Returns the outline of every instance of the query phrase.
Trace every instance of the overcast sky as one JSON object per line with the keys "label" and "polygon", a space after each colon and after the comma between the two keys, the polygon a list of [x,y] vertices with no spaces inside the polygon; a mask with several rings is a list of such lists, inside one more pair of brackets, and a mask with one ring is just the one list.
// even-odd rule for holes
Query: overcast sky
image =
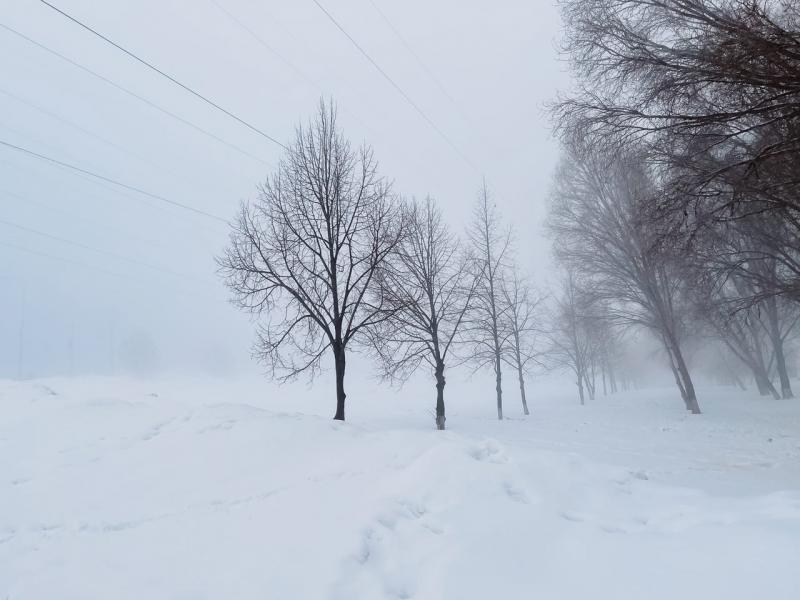
{"label": "overcast sky", "polygon": [[[296,124],[312,116],[322,95],[338,102],[341,125],[349,139],[373,145],[382,170],[403,196],[435,196],[456,231],[464,228],[484,174],[504,218],[516,227],[519,260],[539,281],[546,277],[549,249],[541,228],[549,182],[557,156],[543,105],[569,80],[555,50],[560,25],[556,8],[549,0],[405,0],[319,0],[335,18],[436,126],[431,126],[375,68],[311,0],[51,0],[59,7],[281,142],[289,142]],[[110,371],[155,347],[160,365],[224,371],[247,363],[253,326],[227,302],[227,293],[215,275],[214,258],[226,244],[226,225],[0,145],[0,307],[0,376],[23,376]],[[187,93],[35,0],[0,0],[0,51],[4,73],[0,83],[0,141],[13,144],[226,219],[234,215],[241,199],[250,198],[280,157],[281,148]],[[12,32],[8,27],[130,91],[123,91]]]}

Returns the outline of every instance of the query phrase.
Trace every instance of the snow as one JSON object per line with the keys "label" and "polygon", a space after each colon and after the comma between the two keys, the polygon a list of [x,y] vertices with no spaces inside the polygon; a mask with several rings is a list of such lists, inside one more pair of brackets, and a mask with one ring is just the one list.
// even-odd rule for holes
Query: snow
{"label": "snow", "polygon": [[578,407],[569,388],[541,386],[530,389],[532,416],[518,418],[515,393],[508,391],[505,422],[493,420],[492,388],[482,400],[455,387],[449,399],[448,432],[435,432],[431,415],[433,386],[370,398],[366,390],[350,391],[350,421],[340,424],[329,419],[332,402],[319,387],[279,389],[259,380],[223,381],[177,377],[153,381],[88,377],[0,383],[0,600],[101,599],[425,599],[610,598],[797,599],[800,592],[800,401],[774,401],[726,388],[700,388],[703,416],[686,415],[671,388],[633,391]]}

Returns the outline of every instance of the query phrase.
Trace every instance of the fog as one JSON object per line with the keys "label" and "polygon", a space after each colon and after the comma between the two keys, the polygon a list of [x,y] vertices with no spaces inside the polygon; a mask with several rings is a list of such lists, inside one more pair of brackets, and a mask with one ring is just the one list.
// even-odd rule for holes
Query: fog
{"label": "fog", "polygon": [[607,599],[796,600],[800,586],[800,403],[796,398],[800,357],[800,3],[783,0],[292,0],[0,0],[0,586],[0,600],[154,600]]}
{"label": "fog", "polygon": [[[382,172],[402,196],[435,197],[455,231],[464,228],[483,176],[505,220],[515,225],[518,259],[540,282],[549,278],[550,250],[541,228],[557,150],[543,106],[569,78],[555,51],[560,21],[555,7],[546,2],[480,2],[405,2],[400,4],[366,0],[329,4],[333,16],[436,127],[427,122],[312,2],[258,2],[250,0],[144,0],[139,2],[64,0],[57,6],[284,144],[291,140],[296,125],[312,117],[321,97],[337,102],[342,130],[353,142],[373,145]],[[214,260],[227,242],[227,225],[5,146],[0,149],[1,265],[0,376],[17,377],[181,369],[222,374],[258,368],[249,358],[254,329],[246,316],[230,306]],[[43,4],[24,0],[3,2],[0,41],[4,72],[0,95],[2,141],[228,220],[233,218],[242,199],[252,198],[284,150],[138,63]],[[148,104],[56,56],[54,51],[152,103]],[[207,135],[155,109],[153,104],[206,131]]]}

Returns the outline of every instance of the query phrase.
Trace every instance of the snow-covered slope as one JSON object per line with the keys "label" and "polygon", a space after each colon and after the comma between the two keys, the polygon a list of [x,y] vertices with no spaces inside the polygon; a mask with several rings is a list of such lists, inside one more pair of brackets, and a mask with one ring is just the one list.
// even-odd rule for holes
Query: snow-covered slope
{"label": "snow-covered slope", "polygon": [[82,379],[0,384],[0,600],[104,599],[454,599],[674,599],[800,598],[800,401],[773,402],[722,389],[703,390],[704,416],[683,415],[671,389],[632,392],[579,407],[556,392],[535,391],[532,417],[493,421],[491,397],[483,404],[452,401],[447,433],[432,431],[428,396],[377,400],[346,425],[311,413],[311,402],[293,402],[258,383],[166,381],[148,383],[118,379]]}

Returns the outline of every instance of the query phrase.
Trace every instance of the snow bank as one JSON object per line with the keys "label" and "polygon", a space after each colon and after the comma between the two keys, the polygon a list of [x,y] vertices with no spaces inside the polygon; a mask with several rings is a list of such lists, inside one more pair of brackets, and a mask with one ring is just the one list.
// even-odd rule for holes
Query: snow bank
{"label": "snow bank", "polygon": [[94,599],[362,599],[613,598],[794,599],[800,596],[800,403],[775,403],[718,390],[704,394],[706,415],[686,417],[668,391],[631,394],[581,408],[563,401],[538,401],[530,418],[495,422],[490,407],[453,403],[446,433],[431,431],[425,396],[401,405],[383,402],[362,413],[362,423],[335,423],[326,417],[287,412],[286,398],[261,397],[261,388],[209,382],[84,379],[0,384],[0,598],[11,600]]}

